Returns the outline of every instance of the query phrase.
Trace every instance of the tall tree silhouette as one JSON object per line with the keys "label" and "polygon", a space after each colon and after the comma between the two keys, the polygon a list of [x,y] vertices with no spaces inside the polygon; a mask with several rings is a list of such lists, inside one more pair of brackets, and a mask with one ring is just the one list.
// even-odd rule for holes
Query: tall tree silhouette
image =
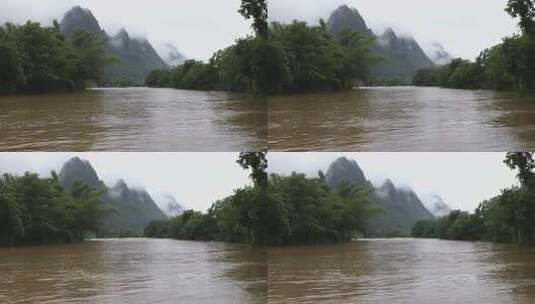
{"label": "tall tree silhouette", "polygon": [[530,35],[535,35],[535,0],[509,0],[507,4],[506,11],[508,13],[514,18],[520,18],[519,25],[523,32]]}
{"label": "tall tree silhouette", "polygon": [[241,7],[239,13],[243,15],[247,19],[253,19],[253,23],[252,26],[258,36],[267,37],[267,21],[268,13],[266,0],[242,0]]}

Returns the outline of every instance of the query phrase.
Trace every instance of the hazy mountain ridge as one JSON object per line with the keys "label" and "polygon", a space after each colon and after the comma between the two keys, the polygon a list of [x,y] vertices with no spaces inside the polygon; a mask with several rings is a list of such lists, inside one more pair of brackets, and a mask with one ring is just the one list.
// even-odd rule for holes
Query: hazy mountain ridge
{"label": "hazy mountain ridge", "polygon": [[159,207],[166,215],[170,217],[174,217],[182,214],[185,210],[184,206],[178,202],[177,201],[172,195],[168,194],[165,194],[161,195],[153,195],[154,200]]}
{"label": "hazy mountain ridge", "polygon": [[162,59],[148,40],[144,38],[134,38],[129,35],[127,31],[123,28],[114,36],[109,36],[100,26],[98,21],[90,10],[76,6],[65,14],[60,23],[60,29],[63,34],[70,35],[76,28],[81,28],[95,34],[103,35],[109,39],[105,49],[111,53],[117,55],[119,60],[106,66],[103,72],[103,82],[121,79],[126,79],[133,82],[142,83],[151,71],[155,69],[163,69],[168,67],[167,63]]}
{"label": "hazy mountain ridge", "polygon": [[364,19],[357,10],[346,5],[342,5],[332,12],[328,20],[327,24],[329,31],[335,34],[346,28],[358,31],[366,35],[376,38],[370,48],[373,51],[384,57],[384,61],[373,65],[370,69],[371,79],[378,80],[398,79],[406,81],[410,80],[416,71],[422,68],[428,68],[434,66],[433,62],[423,50],[413,37],[399,37],[391,28],[387,28],[383,34],[379,35],[375,34],[366,24]]}
{"label": "hazy mountain ridge", "polygon": [[[370,198],[374,202],[384,208],[384,212],[372,216],[366,225],[369,233],[372,235],[377,235],[408,234],[411,228],[420,220],[428,220],[434,217],[425,206],[413,190],[409,188],[397,188],[392,181],[388,179],[379,187],[376,187]],[[326,175],[326,180],[330,185],[334,185],[344,179],[357,185],[372,184],[365,177],[364,173],[358,165],[356,161],[343,157],[338,159],[330,165]]]}
{"label": "hazy mountain ridge", "polygon": [[420,196],[423,203],[426,208],[436,217],[442,217],[447,215],[452,211],[451,207],[448,206],[439,195],[433,194],[428,194],[426,195],[422,195]]}
{"label": "hazy mountain ridge", "polygon": [[65,13],[60,23],[60,30],[62,33],[69,34],[73,32],[78,28],[82,28],[92,33],[99,34],[107,34],[102,29],[99,24],[97,20],[90,10],[83,8],[79,6],[72,7],[72,9]]}
{"label": "hazy mountain ridge", "polygon": [[71,190],[74,183],[77,179],[81,180],[88,185],[94,187],[98,187],[103,185],[99,178],[97,173],[88,161],[80,159],[79,157],[74,157],[67,161],[62,167],[60,172],[58,176],[60,182],[67,190]]}
{"label": "hazy mountain ridge", "polygon": [[170,43],[167,43],[160,47],[158,51],[159,53],[162,57],[165,62],[170,66],[177,66],[182,64],[188,59],[181,53],[180,53],[174,45]]}
{"label": "hazy mountain ridge", "polygon": [[333,33],[338,33],[344,29],[348,28],[359,31],[361,33],[374,36],[375,35],[371,29],[367,25],[364,19],[360,14],[357,9],[350,7],[346,5],[342,5],[332,12],[327,22],[327,28]]}
{"label": "hazy mountain ridge", "polygon": [[103,225],[102,229],[104,233],[117,233],[122,231],[141,232],[152,221],[166,218],[164,212],[159,208],[150,195],[145,189],[139,189],[129,188],[127,184],[121,179],[112,187],[106,186],[99,178],[97,173],[88,161],[75,157],[66,162],[61,169],[59,176],[59,180],[66,189],[70,189],[77,179],[91,186],[100,186],[104,187],[105,191],[103,198],[104,203],[116,209],[118,213],[107,217],[103,219]]}
{"label": "hazy mountain ridge", "polygon": [[453,58],[452,55],[447,52],[443,45],[437,42],[433,42],[429,48],[428,47],[427,53],[431,60],[437,65],[443,65],[447,64],[451,62]]}
{"label": "hazy mountain ridge", "polygon": [[342,157],[333,162],[330,166],[325,176],[327,182],[331,185],[339,184],[338,183],[343,180],[346,180],[354,184],[359,185],[363,184],[367,182],[367,180],[363,172],[355,160],[350,160],[344,157]]}

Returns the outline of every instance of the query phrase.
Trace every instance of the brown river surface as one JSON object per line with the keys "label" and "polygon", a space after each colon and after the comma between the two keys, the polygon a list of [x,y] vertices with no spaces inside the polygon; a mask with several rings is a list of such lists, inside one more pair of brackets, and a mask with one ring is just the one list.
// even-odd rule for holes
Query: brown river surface
{"label": "brown river surface", "polygon": [[268,99],[268,145],[270,150],[281,151],[407,151],[411,152],[424,151],[440,152],[445,151],[511,151],[535,149],[535,96],[519,97],[511,93],[476,90],[459,90],[436,88],[399,87],[381,87],[377,88],[362,88],[344,92],[275,96]]}
{"label": "brown river surface", "polygon": [[413,304],[444,303],[535,303],[535,249],[503,244],[407,239],[380,239],[355,241],[347,244],[303,247],[269,248],[268,252],[245,245],[231,245],[213,242],[189,242],[169,240],[128,239],[87,241],[82,244],[0,249],[0,303],[166,303],[407,303]]}
{"label": "brown river surface", "polygon": [[151,88],[122,88],[118,89],[95,89],[77,93],[11,96],[0,97],[0,151],[161,151],[165,152],[184,151],[240,151],[265,149],[267,145],[266,136],[266,99],[253,100],[245,98],[241,95],[219,92],[206,92]]}
{"label": "brown river surface", "polygon": [[488,303],[492,304],[515,303],[535,303],[535,249],[521,248],[515,245],[511,245],[433,240],[397,239],[382,240],[378,239],[351,242],[347,244],[307,247],[297,247],[270,249],[268,253],[268,302],[273,303],[395,303],[420,304],[439,303]]}
{"label": "brown river surface", "polygon": [[162,303],[266,303],[266,252],[243,245],[230,245],[212,242],[189,242],[170,240],[129,239],[117,240],[108,240],[90,241],[73,245],[62,245],[8,249],[0,247],[0,303],[126,303],[131,304]]}

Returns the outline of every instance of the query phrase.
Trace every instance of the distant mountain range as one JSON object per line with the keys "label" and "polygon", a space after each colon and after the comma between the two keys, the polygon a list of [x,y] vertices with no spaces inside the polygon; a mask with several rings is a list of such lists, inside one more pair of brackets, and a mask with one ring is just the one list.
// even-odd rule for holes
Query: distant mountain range
{"label": "distant mountain range", "polygon": [[420,195],[421,200],[425,207],[436,217],[442,217],[448,215],[452,210],[442,199],[441,197],[435,194],[428,194],[426,195]]}
{"label": "distant mountain range", "polygon": [[[379,187],[374,187],[375,190],[369,199],[384,208],[384,212],[372,216],[366,225],[369,234],[377,236],[400,235],[408,234],[412,228],[418,221],[432,219],[434,216],[433,212],[436,212],[442,216],[449,208],[438,196],[435,196],[435,204],[440,199],[441,205],[437,205],[430,211],[422,202],[413,190],[409,188],[399,188],[394,185],[392,181],[388,179]],[[366,178],[362,170],[359,166],[356,161],[342,157],[333,162],[330,166],[326,174],[326,182],[333,186],[343,180],[346,180],[356,185],[373,185]]]}
{"label": "distant mountain range", "polygon": [[103,73],[103,82],[110,82],[120,80],[127,80],[136,83],[144,83],[145,79],[152,70],[157,69],[164,69],[181,62],[186,59],[179,53],[174,46],[171,45],[166,48],[172,48],[171,52],[166,52],[164,57],[169,61],[167,62],[160,56],[150,42],[144,38],[137,38],[131,37],[124,27],[114,36],[110,36],[101,28],[99,23],[90,10],[75,6],[64,15],[60,23],[60,31],[66,35],[69,35],[78,28],[84,29],[92,33],[104,36],[109,39],[106,48],[107,51],[117,56],[119,60],[105,67]]}
{"label": "distant mountain range", "polygon": [[161,47],[160,54],[162,54],[164,61],[170,66],[175,66],[183,64],[187,59],[182,53],[180,53],[174,45],[170,43],[166,43]]}
{"label": "distant mountain range", "polygon": [[76,157],[66,161],[61,170],[59,176],[59,180],[66,189],[70,190],[76,180],[78,180],[94,187],[102,187],[106,190],[103,199],[105,204],[111,206],[117,210],[117,214],[106,217],[103,221],[102,234],[104,235],[117,234],[121,232],[127,231],[135,233],[141,233],[148,224],[153,221],[162,219],[179,214],[183,211],[183,207],[171,196],[167,194],[167,200],[165,206],[168,206],[167,215],[161,210],[148,192],[144,189],[130,188],[121,178],[113,187],[109,187],[100,180],[97,173],[89,162]]}
{"label": "distant mountain range", "polygon": [[168,194],[163,194],[161,195],[153,195],[154,200],[161,210],[169,217],[174,217],[182,214],[185,210],[185,208],[178,202],[176,200],[172,195]]}
{"label": "distant mountain range", "polygon": [[441,45],[439,50],[435,47],[435,51],[430,59],[413,37],[401,37],[396,34],[392,28],[387,28],[383,34],[379,35],[375,34],[367,25],[364,19],[357,10],[346,5],[342,5],[332,12],[328,20],[327,25],[329,31],[335,34],[346,28],[358,31],[363,34],[375,38],[370,50],[379,54],[384,58],[383,62],[376,64],[371,67],[370,72],[373,80],[383,81],[393,79],[398,79],[404,81],[409,81],[417,70],[432,67],[436,64],[442,64],[451,58]]}
{"label": "distant mountain range", "polygon": [[428,50],[427,53],[432,61],[437,65],[443,65],[447,64],[451,62],[453,58],[445,49],[444,46],[437,42],[434,42]]}

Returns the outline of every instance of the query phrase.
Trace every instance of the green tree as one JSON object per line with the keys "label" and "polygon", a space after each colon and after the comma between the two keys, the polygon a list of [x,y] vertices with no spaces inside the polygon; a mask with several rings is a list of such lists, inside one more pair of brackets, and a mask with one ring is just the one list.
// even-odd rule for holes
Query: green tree
{"label": "green tree", "polygon": [[277,232],[276,240],[281,244],[308,244],[349,241],[358,232],[363,233],[366,220],[375,209],[373,204],[369,200],[370,189],[366,187],[360,187],[344,182],[332,187],[326,184],[323,178],[308,178],[303,174],[294,173],[289,176],[271,175],[269,181],[269,194],[282,212],[277,213],[277,222],[281,223],[281,228]]}
{"label": "green tree", "polygon": [[146,227],[144,231],[144,235],[145,237],[154,238],[162,238],[169,237],[168,227],[169,221],[167,220],[158,220],[152,222]]}
{"label": "green tree", "polygon": [[266,0],[242,0],[240,8],[239,13],[247,19],[253,19],[253,23],[252,26],[258,36],[267,37],[267,23],[268,13],[267,4]]}
{"label": "green tree", "polygon": [[146,79],[146,84],[150,86],[200,90],[215,90],[244,92],[260,96],[275,93],[348,89],[367,80],[369,66],[382,59],[369,51],[372,38],[361,35],[357,31],[344,30],[335,36],[330,34],[325,24],[318,26],[309,26],[303,22],[296,22],[289,24],[272,23],[269,27],[266,21],[267,11],[265,1],[253,0],[242,2],[241,13],[256,20],[253,24],[257,32],[257,36],[238,39],[235,44],[214,54],[208,63],[189,61],[168,71],[160,70],[153,71]]}
{"label": "green tree", "polygon": [[533,152],[515,152],[513,153],[507,153],[506,158],[504,162],[510,169],[514,170],[518,170],[517,177],[524,186],[528,186],[535,176],[533,171],[535,168],[535,161]]}
{"label": "green tree", "polygon": [[256,186],[264,188],[267,186],[267,175],[266,171],[268,166],[268,164],[266,156],[267,152],[243,152],[239,154],[237,162],[240,166],[246,170],[251,170],[250,176]]}
{"label": "green tree", "polygon": [[506,11],[514,18],[520,18],[519,26],[522,30],[522,34],[517,34],[503,38],[502,43],[483,51],[475,62],[460,59],[456,59],[446,65],[418,71],[413,78],[413,84],[421,86],[436,86],[466,89],[477,89],[482,88],[504,90],[512,90],[523,93],[535,90],[535,9],[533,0],[508,0]]}
{"label": "green tree", "polygon": [[267,163],[265,153],[241,153],[237,162],[245,169],[252,171],[251,178],[255,181],[254,185],[236,189],[233,194],[214,203],[206,214],[190,210],[165,222],[152,222],[145,231],[147,237],[167,237],[192,240],[215,240],[264,245],[310,244],[348,241],[365,229],[365,223],[369,215],[377,211],[376,206],[368,200],[371,192],[371,187],[359,187],[347,182],[332,187],[327,184],[322,173],[319,178],[308,178],[303,174],[295,173],[289,176],[271,175],[264,185]]}
{"label": "green tree", "polygon": [[325,26],[309,26],[304,22],[295,21],[289,24],[272,23],[269,28],[270,42],[284,54],[286,69],[280,71],[284,75],[280,78],[286,80],[279,86],[283,92],[322,91],[347,89],[366,81],[369,66],[381,59],[369,51],[372,38],[364,36],[355,31],[345,30],[335,36],[330,33]]}
{"label": "green tree", "polygon": [[479,214],[483,222],[482,239],[497,242],[513,242],[515,232],[508,223],[508,217],[506,207],[501,196],[499,196],[485,201],[480,204],[475,214]]}
{"label": "green tree", "polygon": [[27,211],[24,205],[20,203],[20,199],[19,194],[16,188],[16,178],[6,173],[0,180],[0,245],[3,244],[12,245],[19,241],[24,239],[25,235],[25,228],[23,218]]}
{"label": "green tree", "polygon": [[514,230],[514,241],[521,243],[529,243],[533,241],[535,217],[535,175],[533,171],[535,168],[534,152],[516,152],[514,153],[508,153],[504,162],[508,167],[514,170],[518,170],[517,177],[521,183],[521,187],[517,189],[507,190],[504,191],[501,198],[503,202],[507,216],[508,223]]}
{"label": "green tree", "polygon": [[96,234],[99,228],[101,217],[109,212],[102,205],[101,197],[103,192],[77,182],[72,193],[67,193],[58,180],[57,175],[53,172],[51,178],[42,178],[35,174],[27,173],[21,176],[4,175],[0,180],[0,244],[5,245],[34,244],[69,242],[80,241],[90,234]]}
{"label": "green tree", "polygon": [[0,93],[13,93],[31,91],[43,92],[54,91],[68,91],[85,89],[89,82],[98,81],[101,67],[110,62],[114,58],[105,53],[104,48],[105,40],[101,37],[96,36],[80,29],[69,38],[64,37],[59,31],[57,23],[52,27],[43,27],[38,23],[28,22],[23,25],[16,25],[7,23],[0,27]]}
{"label": "green tree", "polygon": [[88,81],[96,82],[100,81],[102,67],[112,62],[117,60],[117,57],[110,54],[106,53],[104,49],[107,39],[101,36],[98,36],[81,29],[77,29],[69,38],[70,43],[73,48],[73,63],[76,69],[73,74],[73,80],[75,83],[76,89],[81,89],[85,88]]}
{"label": "green tree", "polygon": [[532,0],[508,0],[508,2],[505,10],[514,18],[519,18],[519,26],[525,34],[531,35],[535,33],[535,2]]}
{"label": "green tree", "polygon": [[501,194],[480,204],[473,214],[457,210],[451,212],[448,216],[428,222],[421,222],[414,226],[411,234],[416,237],[433,237],[446,239],[467,240],[485,240],[499,242],[513,242],[521,244],[529,244],[535,242],[535,180],[533,170],[535,170],[535,152],[516,152],[507,154],[504,163],[510,168],[518,171],[517,176],[521,186],[515,186],[509,189],[504,189]]}
{"label": "green tree", "polygon": [[420,221],[416,223],[414,227],[412,229],[411,234],[413,237],[420,238],[438,238],[437,225],[437,221],[435,220],[423,220],[425,221]]}

